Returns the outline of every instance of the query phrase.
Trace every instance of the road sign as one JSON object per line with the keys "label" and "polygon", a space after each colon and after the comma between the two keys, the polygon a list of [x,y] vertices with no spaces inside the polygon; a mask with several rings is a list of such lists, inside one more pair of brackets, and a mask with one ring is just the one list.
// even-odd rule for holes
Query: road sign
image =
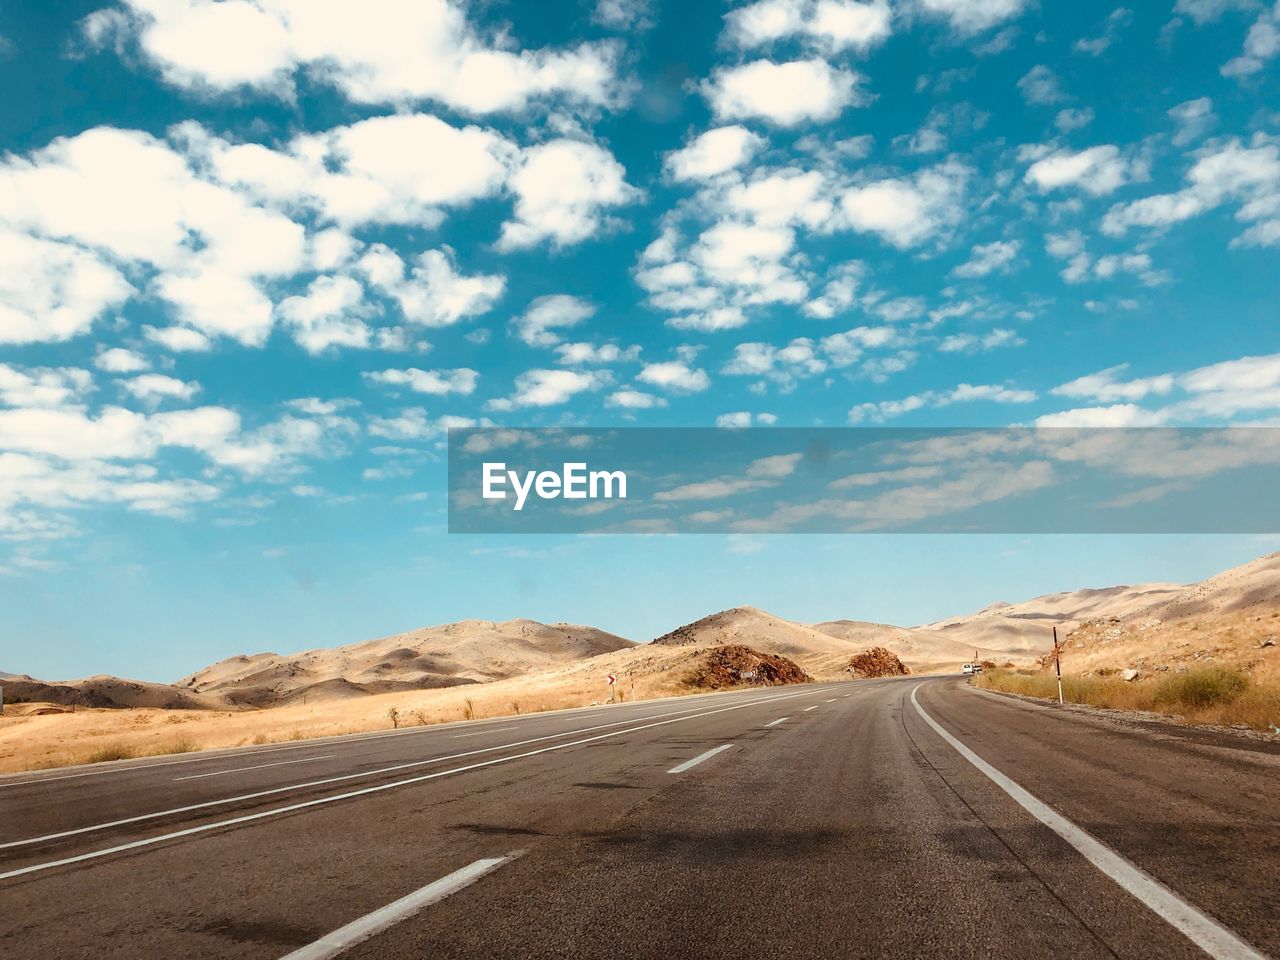
{"label": "road sign", "polygon": [[608,677],[608,682],[612,687],[616,682],[616,676],[611,674]]}

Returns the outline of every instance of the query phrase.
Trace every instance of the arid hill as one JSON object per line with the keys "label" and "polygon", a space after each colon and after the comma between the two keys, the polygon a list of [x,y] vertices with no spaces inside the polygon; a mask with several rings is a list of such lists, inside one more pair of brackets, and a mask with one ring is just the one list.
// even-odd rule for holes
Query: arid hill
{"label": "arid hill", "polygon": [[575,661],[635,646],[630,640],[591,627],[566,624],[547,624],[520,619],[503,622],[472,620],[426,628],[369,641],[287,655],[264,653],[227,659],[177,681],[179,688],[241,706],[270,706],[302,700],[326,701],[368,694],[482,683],[540,672]]}
{"label": "arid hill", "polygon": [[2,674],[0,678],[3,682],[5,703],[13,705],[28,702],[50,703],[65,706],[108,708],[128,708],[199,709],[219,706],[218,701],[171,685],[129,680],[104,675],[69,681],[44,682],[24,675]]}
{"label": "arid hill", "polygon": [[1017,603],[996,602],[971,615],[955,617],[918,627],[915,631],[943,637],[983,656],[989,651],[1001,655],[1040,655],[1052,646],[1052,628],[1056,626],[1061,638],[1084,621],[1104,617],[1122,616],[1169,599],[1188,589],[1180,584],[1150,583],[1140,585],[1078,590],[1048,595]]}

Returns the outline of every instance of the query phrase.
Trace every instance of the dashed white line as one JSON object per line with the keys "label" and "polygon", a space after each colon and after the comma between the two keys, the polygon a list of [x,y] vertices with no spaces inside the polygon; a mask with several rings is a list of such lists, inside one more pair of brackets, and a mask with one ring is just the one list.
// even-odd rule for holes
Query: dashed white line
{"label": "dashed white line", "polygon": [[[443,756],[396,764],[379,768],[298,783],[152,812],[34,837],[0,843],[0,851],[133,824],[232,803],[237,803],[283,793],[293,792],[440,763],[598,730],[627,725],[641,719],[658,718],[696,712],[700,707],[691,708],[574,729],[489,747],[470,750]],[[761,701],[754,697],[747,705]]]}
{"label": "dashed white line", "polygon": [[821,705],[816,704],[805,708],[802,712],[807,712],[815,709]]}
{"label": "dashed white line", "polygon": [[283,960],[329,960],[477,881],[484,876],[520,856],[524,851],[515,851],[501,857],[481,859],[330,933],[318,940],[287,955]]}
{"label": "dashed white line", "polygon": [[685,772],[710,759],[720,753],[731,748],[734,744],[730,743],[713,748],[672,768],[667,772],[670,774],[677,774]]}
{"label": "dashed white line", "polygon": [[509,731],[518,728],[514,726],[510,726],[462,734],[452,735],[449,739],[455,739],[479,736],[491,733]]}
{"label": "dashed white line", "polygon": [[1034,817],[1073,847],[1101,872],[1188,938],[1201,950],[1216,960],[1266,960],[1264,955],[1155,879],[1067,819],[981,758],[933,719],[920,705],[916,696],[919,685],[911,690],[910,699],[921,718],[956,751]]}
{"label": "dashed white line", "polygon": [[[557,751],[618,736],[805,695],[797,693],[753,700],[749,702],[697,713],[690,713],[568,742],[477,762],[463,766],[375,785],[200,825],[153,836],[56,860],[38,863],[0,873],[0,880],[7,879],[92,860],[177,839],[334,803],[375,794],[456,774]],[[28,840],[0,846],[15,846],[33,842]],[[85,830],[65,831],[61,836],[71,835]],[[146,818],[132,818],[118,823],[125,823]],[[472,753],[484,753],[490,750],[479,750]]]}
{"label": "dashed white line", "polygon": [[827,699],[826,703],[835,703],[838,698],[833,698],[828,700]]}
{"label": "dashed white line", "polygon": [[764,725],[767,727],[773,727],[780,724],[790,718],[788,717],[781,717],[770,722]]}
{"label": "dashed white line", "polygon": [[227,770],[221,770],[207,773],[174,778],[175,782],[207,778],[280,766],[311,762],[328,759],[332,759],[334,755],[323,756],[284,761],[280,761]]}

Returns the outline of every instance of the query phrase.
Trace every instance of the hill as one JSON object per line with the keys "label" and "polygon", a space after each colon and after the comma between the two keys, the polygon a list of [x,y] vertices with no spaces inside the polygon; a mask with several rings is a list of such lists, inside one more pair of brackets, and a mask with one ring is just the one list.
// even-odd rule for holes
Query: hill
{"label": "hill", "polygon": [[297,701],[327,701],[371,694],[482,683],[545,671],[579,660],[633,647],[632,641],[592,627],[518,619],[502,622],[471,620],[436,626],[333,648],[320,648],[289,655],[266,653],[229,658],[181,679],[176,686],[197,694],[215,697],[231,705],[260,707]]}
{"label": "hill", "polygon": [[1090,588],[1046,595],[1017,603],[996,602],[973,614],[951,618],[915,628],[916,632],[931,633],[971,650],[977,649],[981,657],[987,650],[1002,656],[1041,655],[1052,646],[1052,627],[1057,627],[1061,638],[1085,621],[1105,617],[1119,617],[1166,601],[1189,589],[1182,585],[1162,583],[1149,583],[1132,586],[1127,585],[1096,589]]}

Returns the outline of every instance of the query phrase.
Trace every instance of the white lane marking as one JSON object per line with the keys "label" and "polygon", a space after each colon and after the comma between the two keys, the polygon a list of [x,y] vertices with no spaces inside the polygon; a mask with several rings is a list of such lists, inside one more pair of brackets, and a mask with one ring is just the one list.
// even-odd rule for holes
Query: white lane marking
{"label": "white lane marking", "polygon": [[[514,742],[416,761],[408,762],[370,770],[309,781],[148,813],[31,838],[0,843],[0,850],[30,845],[147,821],[163,817],[187,813],[216,806],[246,801],[277,794],[297,791],[439,763],[577,734],[634,723],[638,719],[649,719],[645,716],[569,730]],[[698,707],[651,715],[657,718],[695,712]],[[755,697],[745,705],[761,701]]]}
{"label": "white lane marking", "polygon": [[838,698],[834,698],[827,700],[826,703],[831,703],[836,702],[837,699],[840,699]]}
{"label": "white lane marking", "polygon": [[790,717],[781,717],[770,722],[764,725],[767,727],[772,727],[782,723]]}
{"label": "white lane marking", "polygon": [[491,733],[509,731],[518,728],[514,726],[505,727],[454,735],[451,736],[450,739],[455,739],[479,736]]}
{"label": "white lane marking", "polygon": [[237,773],[263,769],[273,767],[311,762],[333,758],[333,754],[323,756],[284,761],[280,761],[227,770],[223,770],[175,778],[173,782],[177,782],[214,777]]}
{"label": "white lane marking", "polygon": [[934,720],[920,705],[916,697],[917,685],[911,692],[911,701],[922,719],[961,755],[1034,817],[1066,841],[1099,870],[1127,892],[1178,930],[1204,952],[1217,960],[1268,960],[1264,955],[1145,872],[1064,817],[985,761]]}
{"label": "white lane marking", "polygon": [[815,709],[819,706],[821,706],[816,704],[805,708],[802,712],[807,712]]}
{"label": "white lane marking", "polygon": [[850,694],[846,694],[841,697],[842,698],[846,698],[850,696]]}
{"label": "white lane marking", "polygon": [[734,744],[728,743],[708,750],[703,753],[680,764],[668,771],[669,774],[677,774],[682,773],[698,765],[722,752],[731,748]]}
{"label": "white lane marking", "polygon": [[478,860],[324,936],[320,939],[287,955],[281,960],[329,960],[471,884],[491,872],[522,855],[523,851],[515,851],[504,856]]}
{"label": "white lane marking", "polygon": [[404,779],[231,818],[125,843],[57,860],[40,863],[0,873],[0,881],[58,867],[87,861],[213,830],[261,820],[267,818],[429,781],[447,776],[539,755],[643,730],[806,695],[797,693],[760,700],[654,722],[508,756],[495,758],[451,769]]}
{"label": "white lane marking", "polygon": [[[378,733],[361,733],[312,738],[303,743],[279,744],[255,750],[242,750],[238,748],[222,748],[207,755],[152,763],[136,763],[126,762],[100,764],[103,768],[69,774],[16,780],[6,779],[28,771],[0,775],[0,789],[32,785],[36,786],[67,780],[143,771],[169,766],[196,763],[212,763],[221,760],[237,760],[242,757],[265,753],[322,748],[334,744],[358,744],[366,741],[447,731],[461,724],[493,723],[513,719],[508,717],[476,721],[456,721]],[[727,691],[683,697],[664,697],[624,704],[566,708],[527,715],[525,721],[567,719],[569,714],[587,714],[654,706],[676,700],[699,702],[709,699],[757,692],[750,691]],[[670,714],[652,714],[659,717]]]}

